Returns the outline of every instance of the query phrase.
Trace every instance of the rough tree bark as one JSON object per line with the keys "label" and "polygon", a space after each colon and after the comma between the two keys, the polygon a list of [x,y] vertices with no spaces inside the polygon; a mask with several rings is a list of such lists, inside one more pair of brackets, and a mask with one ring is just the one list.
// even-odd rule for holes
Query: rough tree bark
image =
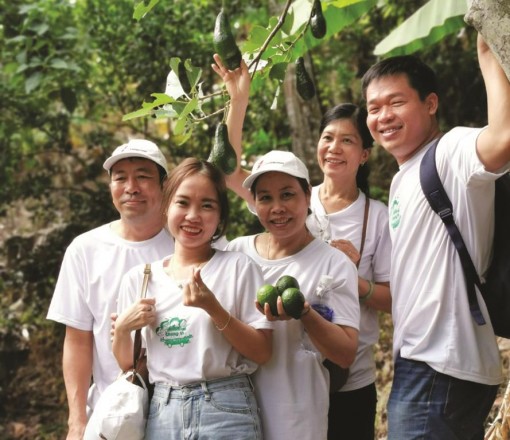
{"label": "rough tree bark", "polygon": [[468,11],[464,18],[466,22],[474,27],[483,37],[491,49],[502,66],[508,79],[510,80],[510,2],[506,0],[471,0]]}

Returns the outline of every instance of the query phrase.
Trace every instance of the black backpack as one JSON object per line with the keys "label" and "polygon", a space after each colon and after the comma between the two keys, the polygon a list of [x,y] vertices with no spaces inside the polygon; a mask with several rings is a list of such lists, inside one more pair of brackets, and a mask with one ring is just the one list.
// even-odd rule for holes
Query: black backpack
{"label": "black backpack", "polygon": [[484,325],[486,322],[480,310],[475,291],[475,285],[479,288],[485,302],[495,334],[502,337],[510,338],[510,173],[506,173],[495,181],[495,230],[493,244],[493,257],[486,276],[486,282],[482,284],[463,240],[461,234],[454,221],[451,201],[445,191],[438,175],[435,160],[435,153],[439,138],[423,157],[420,167],[420,182],[424,193],[431,207],[441,218],[459,254],[466,280],[470,311],[477,325]]}

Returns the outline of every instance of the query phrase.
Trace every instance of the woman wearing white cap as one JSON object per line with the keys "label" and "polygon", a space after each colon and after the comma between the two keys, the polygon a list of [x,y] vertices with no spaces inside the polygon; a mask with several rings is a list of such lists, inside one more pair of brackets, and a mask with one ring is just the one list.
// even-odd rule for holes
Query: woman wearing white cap
{"label": "woman wearing white cap", "polygon": [[[373,351],[379,335],[378,311],[391,312],[391,298],[389,286],[390,258],[391,246],[389,235],[387,207],[381,202],[368,197],[368,170],[366,166],[373,140],[366,126],[366,112],[352,104],[341,104],[330,109],[322,118],[317,153],[318,162],[324,174],[324,181],[311,189],[311,214],[307,220],[308,229],[315,235],[345,253],[358,267],[358,293],[360,305],[360,321],[359,344],[355,361],[350,367],[348,380],[341,389],[331,389],[328,434],[328,439],[353,438],[360,440],[373,440],[377,401],[377,394],[375,385],[376,369]],[[228,123],[230,141],[240,156],[241,151],[242,126],[249,98],[250,76],[244,63],[235,71],[227,71],[216,55],[213,68],[223,79],[231,96],[231,104]],[[228,186],[251,204],[251,196],[241,184],[249,172],[240,168],[226,179]]]}
{"label": "woman wearing white cap", "polygon": [[[359,307],[357,295],[357,275],[355,266],[345,255],[311,234],[305,225],[310,203],[310,187],[307,167],[292,152],[273,151],[261,157],[253,166],[252,173],[243,183],[243,187],[253,194],[254,207],[261,223],[267,232],[251,236],[236,238],[229,244],[228,249],[244,252],[260,265],[266,283],[275,285],[281,276],[290,275],[296,279],[306,300],[303,312],[294,319],[286,314],[280,297],[277,304],[278,316],[273,316],[269,304],[265,305],[264,312],[268,320],[276,321],[273,333],[273,356],[269,362],[258,369],[254,376],[256,394],[261,407],[262,424],[265,439],[293,439],[308,440],[326,439],[328,414],[329,374],[323,362],[326,358],[346,369],[354,360],[358,341]],[[318,301],[318,293],[329,314],[329,320],[320,315],[309,303]]]}

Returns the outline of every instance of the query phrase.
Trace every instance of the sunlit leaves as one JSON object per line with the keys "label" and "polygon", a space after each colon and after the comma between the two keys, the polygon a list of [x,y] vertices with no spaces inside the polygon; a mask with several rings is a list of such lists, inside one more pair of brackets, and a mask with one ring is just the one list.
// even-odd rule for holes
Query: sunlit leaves
{"label": "sunlit leaves", "polygon": [[139,20],[141,19],[149,12],[158,4],[160,0],[150,0],[148,4],[146,5],[144,0],[142,0],[135,5],[133,16],[134,19]]}
{"label": "sunlit leaves", "polygon": [[[340,0],[324,2],[323,10],[328,26],[328,31],[326,37],[320,40],[314,38],[308,28],[313,0],[295,0],[290,6],[286,14],[280,17],[274,16],[269,18],[268,23],[266,27],[255,25],[251,27],[248,37],[240,46],[242,50],[244,58],[250,66],[258,59],[257,72],[253,75],[252,92],[264,87],[264,82],[269,81],[283,82],[288,64],[292,62],[315,46],[322,43],[358,18],[376,4],[376,0]],[[171,118],[177,118],[173,131],[179,133],[185,132],[193,123],[195,118],[194,111],[203,109],[197,102],[196,106],[193,102],[198,97],[202,103],[201,97],[196,88],[202,74],[201,69],[193,69],[190,60],[186,60],[186,74],[192,87],[189,96],[185,92],[179,79],[178,70],[180,59],[172,58],[170,62],[171,70],[168,75],[165,93],[175,100],[166,104],[163,110],[157,108],[158,104],[153,103],[144,103],[142,109],[125,116],[124,120],[149,115],[157,117],[165,116]],[[148,6],[143,2],[138,3],[135,8],[135,15],[147,13],[158,1],[151,1]],[[189,101],[190,107],[181,108],[176,104],[180,101]],[[201,115],[199,119],[208,115]]]}

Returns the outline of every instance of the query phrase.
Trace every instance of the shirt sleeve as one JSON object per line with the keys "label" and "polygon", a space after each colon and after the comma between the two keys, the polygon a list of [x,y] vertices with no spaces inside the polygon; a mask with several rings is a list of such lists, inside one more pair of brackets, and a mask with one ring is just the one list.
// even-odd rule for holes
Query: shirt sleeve
{"label": "shirt sleeve", "polygon": [[89,285],[85,275],[86,264],[74,241],[66,250],[61,267],[54,292],[46,318],[83,331],[92,331],[94,318],[87,300]]}

